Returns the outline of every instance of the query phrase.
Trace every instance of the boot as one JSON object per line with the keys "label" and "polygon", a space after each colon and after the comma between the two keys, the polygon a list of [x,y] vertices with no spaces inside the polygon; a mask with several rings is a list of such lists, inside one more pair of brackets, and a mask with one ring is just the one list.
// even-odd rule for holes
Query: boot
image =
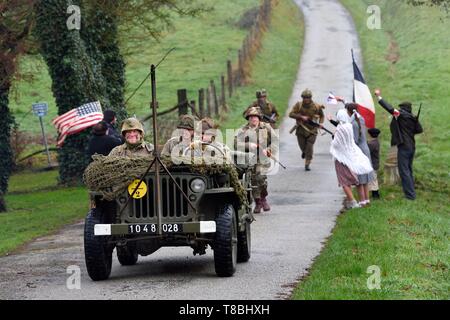
{"label": "boot", "polygon": [[306,160],[308,161],[305,161],[305,171],[311,171],[310,166],[311,161],[310,160]]}
{"label": "boot", "polygon": [[270,207],[266,199],[266,197],[262,197],[261,200],[262,206],[264,211],[270,211],[271,208]]}
{"label": "boot", "polygon": [[258,199],[255,199],[256,206],[255,207],[253,213],[257,214],[261,213],[262,205],[261,199],[260,198],[256,198]]}
{"label": "boot", "polygon": [[372,198],[375,199],[380,199],[380,197],[379,190],[375,190],[377,191],[372,191]]}

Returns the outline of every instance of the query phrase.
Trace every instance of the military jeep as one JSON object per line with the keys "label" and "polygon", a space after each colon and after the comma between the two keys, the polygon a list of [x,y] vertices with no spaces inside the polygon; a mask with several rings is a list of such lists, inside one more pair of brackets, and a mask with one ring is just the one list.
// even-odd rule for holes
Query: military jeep
{"label": "military jeep", "polygon": [[[250,225],[253,220],[251,205],[253,201],[251,193],[251,165],[237,165],[232,167],[238,171],[233,180],[236,184],[236,177],[245,194],[246,202],[239,197],[232,183],[230,173],[225,171],[206,174],[193,171],[190,165],[183,165],[170,166],[170,174],[181,188],[179,189],[168,174],[161,170],[158,187],[155,180],[155,172],[149,172],[140,180],[136,180],[126,189],[112,200],[105,200],[100,193],[90,190],[91,208],[85,220],[84,238],[85,258],[88,274],[95,281],[107,279],[110,275],[114,248],[116,248],[117,258],[121,265],[133,265],[137,263],[139,255],[144,256],[150,255],[161,247],[178,246],[190,246],[193,250],[193,254],[205,255],[208,244],[213,250],[215,271],[218,276],[227,277],[234,275],[237,262],[247,262],[251,257],[251,240]],[[156,187],[160,188],[160,215],[155,208],[156,196]]]}

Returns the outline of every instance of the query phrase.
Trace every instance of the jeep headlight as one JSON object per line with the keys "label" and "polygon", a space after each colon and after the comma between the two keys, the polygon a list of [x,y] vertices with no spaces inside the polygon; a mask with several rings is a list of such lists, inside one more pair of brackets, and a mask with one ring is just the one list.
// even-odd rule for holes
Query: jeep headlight
{"label": "jeep headlight", "polygon": [[204,191],[206,187],[205,183],[202,179],[198,178],[196,178],[192,180],[190,184],[191,190],[196,193],[199,193]]}

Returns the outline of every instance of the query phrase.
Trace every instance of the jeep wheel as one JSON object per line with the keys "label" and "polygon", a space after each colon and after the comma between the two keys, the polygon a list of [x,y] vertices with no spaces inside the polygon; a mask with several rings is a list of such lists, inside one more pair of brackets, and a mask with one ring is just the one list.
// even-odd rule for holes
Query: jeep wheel
{"label": "jeep wheel", "polygon": [[246,221],[245,225],[245,230],[242,232],[238,232],[238,242],[237,261],[240,262],[246,262],[250,259],[251,253],[251,235],[250,222]]}
{"label": "jeep wheel", "polygon": [[121,265],[125,266],[129,266],[134,265],[137,263],[138,259],[138,253],[136,247],[136,243],[131,242],[124,246],[117,246],[116,249],[117,253],[117,257]]}
{"label": "jeep wheel", "polygon": [[111,273],[112,257],[113,246],[107,244],[108,236],[94,236],[94,225],[102,223],[101,214],[97,209],[92,209],[88,214],[85,220],[84,239],[85,261],[88,273],[91,279],[95,281],[104,280],[108,279]]}
{"label": "jeep wheel", "polygon": [[236,215],[232,205],[227,204],[219,208],[216,218],[216,231],[214,241],[214,255],[215,271],[218,276],[224,277],[228,277],[233,275],[236,269],[237,257],[237,228]]}

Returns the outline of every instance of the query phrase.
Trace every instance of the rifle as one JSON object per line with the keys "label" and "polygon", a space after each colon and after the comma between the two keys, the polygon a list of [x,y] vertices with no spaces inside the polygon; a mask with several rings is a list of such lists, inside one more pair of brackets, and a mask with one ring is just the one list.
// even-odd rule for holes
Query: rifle
{"label": "rifle", "polygon": [[289,133],[292,134],[298,127],[298,125],[296,124],[290,129]]}
{"label": "rifle", "polygon": [[272,156],[272,154],[270,154],[269,158],[270,158],[280,165],[282,168],[286,170],[287,169],[286,166],[283,165],[279,160]]}
{"label": "rifle", "polygon": [[[314,127],[316,127],[322,129],[326,132],[330,134],[333,138],[334,136],[334,134],[332,132],[321,125],[315,122],[308,118],[309,119],[305,122],[308,124]],[[291,134],[298,128],[298,124],[296,124],[290,129],[289,133]]]}
{"label": "rifle", "polygon": [[[288,168],[282,164],[279,160],[274,157],[273,156],[271,152],[270,151],[270,155],[268,154],[267,156],[271,159],[275,161],[277,163],[284,169],[286,170]],[[261,148],[259,144],[256,145],[258,146],[256,147]],[[250,137],[245,137],[248,138]]]}
{"label": "rifle", "polygon": [[421,114],[422,103],[420,103],[418,114],[417,113],[416,119],[419,120],[420,112]]}
{"label": "rifle", "polygon": [[269,116],[264,114],[263,116],[263,120],[265,120],[270,123],[276,123],[276,120],[275,122],[274,118],[276,115],[274,112],[269,118]]}

